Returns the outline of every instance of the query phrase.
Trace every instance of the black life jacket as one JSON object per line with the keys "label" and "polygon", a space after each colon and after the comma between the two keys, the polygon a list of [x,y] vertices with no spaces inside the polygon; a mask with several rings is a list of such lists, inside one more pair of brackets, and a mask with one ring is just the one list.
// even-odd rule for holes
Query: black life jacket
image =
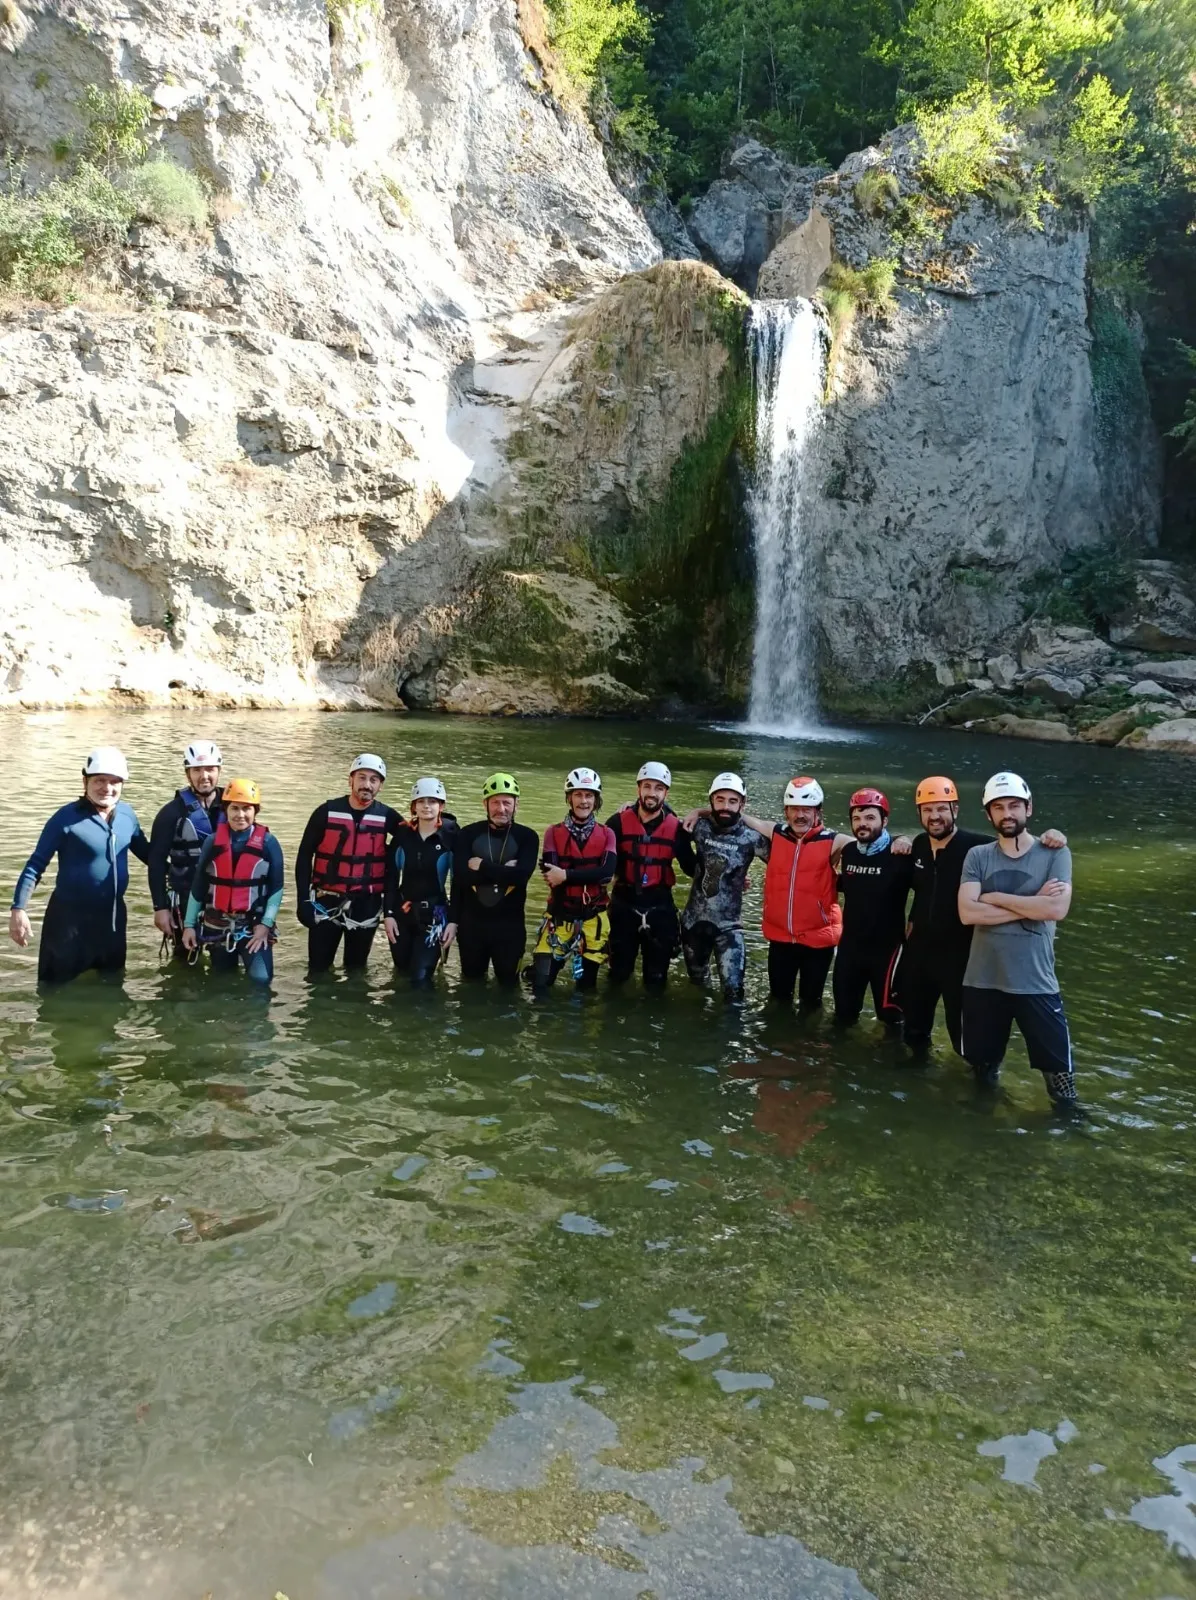
{"label": "black life jacket", "polygon": [[218,789],[210,811],[189,787],[176,792],[176,799],[183,812],[176,823],[168,855],[167,871],[169,887],[179,899],[185,901],[192,884],[196,867],[204,842],[214,831],[215,822],[220,821],[222,792]]}

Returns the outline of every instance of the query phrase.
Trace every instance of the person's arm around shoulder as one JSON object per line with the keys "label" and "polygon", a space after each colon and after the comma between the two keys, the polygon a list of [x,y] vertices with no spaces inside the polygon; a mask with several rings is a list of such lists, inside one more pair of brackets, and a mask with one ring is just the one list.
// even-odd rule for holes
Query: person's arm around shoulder
{"label": "person's arm around shoulder", "polygon": [[836,832],[834,838],[831,854],[831,864],[834,869],[838,870],[843,852],[849,845],[855,842],[853,835]]}

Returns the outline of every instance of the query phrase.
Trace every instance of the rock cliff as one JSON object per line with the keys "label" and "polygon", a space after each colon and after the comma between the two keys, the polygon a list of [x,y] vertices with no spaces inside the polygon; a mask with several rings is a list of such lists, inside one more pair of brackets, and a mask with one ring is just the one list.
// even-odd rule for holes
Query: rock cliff
{"label": "rock cliff", "polygon": [[646,223],[611,183],[594,133],[552,96],[511,1],[289,0],[248,8],[235,0],[21,3],[20,23],[0,55],[0,131],[37,183],[81,130],[87,86],[135,85],[154,100],[153,142],[209,186],[212,227],[194,242],[137,226],[100,276],[65,310],[10,303],[3,322],[0,385],[7,448],[0,469],[0,702],[72,705],[122,697],[134,702],[397,704],[400,684],[436,660],[496,528],[488,509],[474,528],[470,508],[488,501],[519,406],[562,349],[571,302],[660,258]]}
{"label": "rock cliff", "polygon": [[[835,352],[829,403],[815,450],[806,525],[817,563],[817,605],[824,688],[832,706],[873,711],[901,702],[906,688],[980,674],[1026,616],[1025,584],[1074,549],[1114,539],[1150,545],[1158,535],[1159,459],[1130,329],[1112,305],[1091,316],[1088,233],[1081,219],[1046,204],[1033,214],[1003,212],[988,198],[951,210],[926,195],[912,129],[898,129],[878,147],[857,154],[814,186],[810,204],[760,268],[760,286],[772,295],[808,294],[834,258],[859,272],[882,260],[895,267],[892,304],[872,320],[860,313]],[[1105,359],[1112,343],[1121,360]]]}

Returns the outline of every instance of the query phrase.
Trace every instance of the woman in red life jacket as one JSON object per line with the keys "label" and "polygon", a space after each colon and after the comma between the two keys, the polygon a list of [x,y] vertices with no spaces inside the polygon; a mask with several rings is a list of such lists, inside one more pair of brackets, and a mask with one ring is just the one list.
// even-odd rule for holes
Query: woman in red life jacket
{"label": "woman in red life jacket", "polygon": [[253,982],[269,983],[273,976],[272,943],[284,886],[284,869],[281,849],[267,828],[256,820],[262,801],[259,786],[251,780],[234,779],[223,792],[223,815],[200,851],[185,913],[182,944],[189,953],[209,949],[213,970],[229,970],[242,963]]}
{"label": "woman in red life jacket", "polygon": [[545,830],[540,868],[549,892],[549,903],[532,957],[533,992],[543,995],[553,983],[567,959],[571,961],[577,988],[594,989],[601,966],[606,963],[609,934],[609,885],[616,869],[616,840],[611,830],[596,820],[601,798],[601,779],[593,769],[578,766],[567,775],[565,786],[567,813],[563,821]]}
{"label": "woman in red life jacket", "polygon": [[308,929],[309,970],[322,972],[332,966],[343,938],[345,969],[365,967],[383,913],[388,852],[404,819],[378,798],[388,772],[383,758],[364,752],[350,766],[348,793],[317,807],[308,820],[296,857],[295,872],[298,920]]}

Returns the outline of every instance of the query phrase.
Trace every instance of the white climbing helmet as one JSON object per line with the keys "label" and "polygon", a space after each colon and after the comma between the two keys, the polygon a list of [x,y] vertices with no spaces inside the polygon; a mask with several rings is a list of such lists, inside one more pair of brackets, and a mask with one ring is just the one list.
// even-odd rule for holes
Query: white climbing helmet
{"label": "white climbing helmet", "polygon": [[992,776],[986,784],[983,793],[982,803],[985,809],[995,800],[1005,798],[1018,798],[1029,804],[1032,798],[1031,791],[1024,779],[1015,773],[1003,771]]}
{"label": "white climbing helmet", "polygon": [[716,792],[725,790],[734,792],[746,799],[746,788],[742,779],[739,775],[733,772],[726,771],[718,774],[711,783],[708,792],[708,796],[713,796]]}
{"label": "white climbing helmet", "polygon": [[662,762],[650,760],[644,763],[638,771],[636,779],[637,784],[642,781],[649,780],[661,783],[668,787],[672,786],[672,777],[670,769]]}
{"label": "white climbing helmet", "polygon": [[790,780],[784,792],[784,802],[785,806],[821,807],[824,803],[824,793],[819,783],[809,776],[798,776]]}
{"label": "white climbing helmet", "polygon": [[388,773],[384,760],[376,754],[368,753],[362,753],[355,758],[349,769],[350,776],[360,770],[368,770],[377,773],[384,782]]}
{"label": "white climbing helmet", "polygon": [[432,799],[443,803],[447,803],[447,793],[443,782],[436,777],[428,776],[417,779],[411,790],[411,798],[412,802],[422,799]]}
{"label": "white climbing helmet", "polygon": [[84,777],[99,776],[107,776],[127,781],[129,776],[128,765],[124,754],[117,747],[97,747],[89,753],[83,771]]}
{"label": "white climbing helmet", "polygon": [[565,780],[565,796],[575,790],[593,791],[600,798],[602,790],[601,776],[593,769],[582,765],[570,771]]}
{"label": "white climbing helmet", "polygon": [[214,766],[219,768],[224,764],[221,749],[215,742],[207,740],[195,740],[188,744],[183,753],[183,762],[185,769]]}

